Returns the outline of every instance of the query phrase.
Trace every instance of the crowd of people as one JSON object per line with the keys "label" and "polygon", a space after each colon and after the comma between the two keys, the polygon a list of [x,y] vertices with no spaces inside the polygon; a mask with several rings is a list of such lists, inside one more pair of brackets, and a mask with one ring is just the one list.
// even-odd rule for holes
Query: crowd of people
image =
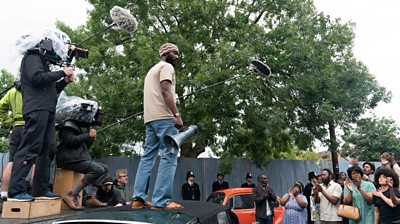
{"label": "crowd of people", "polygon": [[[400,168],[394,157],[385,152],[381,157],[381,166],[375,169],[375,164],[371,162],[364,162],[361,167],[356,160],[349,161],[349,167],[345,172],[341,172],[337,179],[330,169],[322,169],[320,176],[313,172],[308,173],[308,182],[305,187],[302,182],[297,182],[281,197],[279,202],[284,208],[283,224],[337,224],[341,223],[360,224],[385,224],[400,223],[400,202],[399,184]],[[264,174],[259,175],[257,184],[253,183],[253,178],[251,173],[247,173],[245,181],[240,187],[249,187],[253,188],[256,220],[259,224],[271,224],[273,219],[275,204],[278,200],[272,188],[268,183],[268,176]],[[185,200],[199,200],[200,191],[198,185],[194,181],[194,175],[192,171],[188,171],[188,182],[182,186],[182,198]],[[217,179],[212,186],[213,191],[229,188],[229,184],[225,181],[223,173],[217,173]],[[358,218],[351,218],[339,211],[344,209],[352,212],[356,211]],[[194,183],[194,187],[190,190],[189,183]],[[344,205],[350,206],[352,207],[344,207]]]}
{"label": "crowd of people", "polygon": [[[360,167],[357,161],[353,160],[349,161],[349,167],[346,172],[341,172],[336,180],[330,169],[323,169],[321,173],[321,181],[317,180],[317,176],[313,171],[308,174],[309,183],[305,187],[303,193],[307,201],[305,208],[307,212],[307,217],[298,215],[297,223],[340,223],[363,224],[373,224],[400,223],[400,208],[398,204],[400,196],[399,189],[399,184],[400,168],[394,157],[387,153],[381,155],[381,166],[375,169],[375,164],[371,162],[364,162]],[[302,207],[303,203],[297,203],[299,207]],[[283,223],[295,223],[291,221]]]}

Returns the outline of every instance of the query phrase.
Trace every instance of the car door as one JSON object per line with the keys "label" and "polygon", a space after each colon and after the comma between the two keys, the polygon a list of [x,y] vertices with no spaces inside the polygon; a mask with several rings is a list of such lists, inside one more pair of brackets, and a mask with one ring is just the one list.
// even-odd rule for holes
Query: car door
{"label": "car door", "polygon": [[256,221],[255,218],[255,210],[254,197],[253,195],[249,193],[249,194],[232,195],[229,199],[229,205],[228,205],[234,213],[238,216],[239,222],[240,223],[251,223]]}

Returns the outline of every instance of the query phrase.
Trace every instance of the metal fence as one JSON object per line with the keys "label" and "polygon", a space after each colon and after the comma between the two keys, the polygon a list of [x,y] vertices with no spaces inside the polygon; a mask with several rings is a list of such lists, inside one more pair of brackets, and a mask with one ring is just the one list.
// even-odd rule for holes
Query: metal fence
{"label": "metal fence", "polygon": [[[253,174],[255,183],[259,174],[263,173],[268,175],[270,184],[274,190],[276,194],[280,196],[287,192],[288,187],[291,187],[297,181],[301,181],[306,184],[308,171],[314,171],[318,172],[320,169],[315,162],[307,161],[299,161],[273,160],[269,162],[266,168],[260,169],[256,168],[250,161],[245,160],[241,160],[234,163],[231,174],[225,175],[225,179],[229,184],[230,188],[236,187],[240,187],[245,180],[246,173],[249,172]],[[178,164],[176,173],[174,179],[173,199],[181,199],[181,187],[186,181],[186,177],[187,171],[193,171],[196,178],[195,182],[199,184],[201,195],[201,200],[206,200],[207,196],[212,192],[212,183],[216,180],[216,176],[218,172],[218,166],[219,160],[210,158],[178,158]],[[111,157],[98,160],[109,166],[111,175],[117,170],[123,168],[128,169],[129,177],[129,187],[133,190],[133,185],[140,157]],[[159,159],[158,158],[153,169],[149,192],[150,195],[154,185],[157,172]]]}
{"label": "metal fence", "polygon": [[[229,184],[230,188],[239,187],[245,180],[246,173],[253,173],[255,184],[259,174],[267,174],[269,178],[269,183],[277,195],[281,196],[286,193],[288,188],[293,186],[296,181],[301,181],[305,185],[307,182],[307,172],[314,171],[319,174],[322,168],[332,168],[331,162],[322,162],[318,164],[312,161],[271,160],[265,168],[260,169],[247,160],[239,160],[234,163],[231,174],[225,175],[225,179]],[[205,200],[212,190],[212,184],[216,179],[216,175],[218,172],[219,159],[207,158],[178,158],[178,164],[176,173],[174,179],[173,200],[181,199],[181,187],[186,181],[186,172],[193,171],[196,177],[195,182],[199,184],[201,193],[201,200]],[[129,187],[132,192],[135,179],[136,173],[140,159],[140,157],[109,157],[98,160],[108,165],[110,170],[110,176],[113,176],[116,170],[121,169],[127,169],[129,176]],[[158,167],[159,157],[154,166],[151,178],[149,193],[151,195],[155,182]],[[4,154],[0,153],[1,162],[0,166],[1,172],[8,160],[8,154]],[[346,171],[348,166],[348,162],[343,161],[339,163],[340,171]]]}

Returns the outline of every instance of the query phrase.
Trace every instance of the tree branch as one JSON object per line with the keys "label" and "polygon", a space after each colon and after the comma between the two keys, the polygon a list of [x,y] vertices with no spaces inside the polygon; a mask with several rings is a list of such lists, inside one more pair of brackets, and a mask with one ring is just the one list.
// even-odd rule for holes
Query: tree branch
{"label": "tree branch", "polygon": [[156,17],[158,21],[161,25],[163,28],[165,33],[168,33],[168,30],[167,29],[161,20],[157,15]]}
{"label": "tree branch", "polygon": [[[168,31],[166,27],[158,15],[156,17],[158,21],[161,25],[163,28],[165,33],[168,33]],[[159,4],[158,4],[160,8],[164,11],[165,11],[165,7],[163,7],[163,6],[160,1]]]}
{"label": "tree branch", "polygon": [[265,11],[263,11],[258,15],[253,23],[253,24],[257,24],[262,17],[262,15],[263,15]]}
{"label": "tree branch", "polygon": [[173,16],[177,24],[177,27],[179,27],[180,22],[179,21],[175,14],[173,14]]}

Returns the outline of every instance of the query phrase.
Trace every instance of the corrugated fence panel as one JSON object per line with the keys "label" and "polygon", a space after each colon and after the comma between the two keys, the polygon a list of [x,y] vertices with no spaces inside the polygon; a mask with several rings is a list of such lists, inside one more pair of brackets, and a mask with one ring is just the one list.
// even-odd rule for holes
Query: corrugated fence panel
{"label": "corrugated fence panel", "polygon": [[[332,169],[331,162],[322,162],[318,165],[312,161],[271,160],[265,168],[260,169],[247,160],[239,160],[234,163],[231,174],[225,176],[225,181],[229,182],[230,188],[239,187],[245,180],[246,173],[253,173],[253,182],[257,184],[257,176],[261,174],[267,174],[269,178],[269,183],[272,187],[277,195],[281,196],[287,193],[287,189],[292,186],[296,181],[300,181],[305,185],[307,182],[307,173],[314,170],[318,175],[323,167]],[[201,193],[201,200],[206,200],[207,196],[211,193],[212,187],[212,183],[216,180],[216,176],[218,172],[219,159],[207,158],[178,158],[178,164],[174,179],[173,200],[181,200],[181,187],[186,181],[186,175],[188,171],[193,171],[196,177],[196,182],[199,184]],[[129,187],[132,192],[140,157],[109,157],[98,160],[108,165],[109,169],[109,173],[111,177],[115,178],[115,172],[119,169],[127,169],[129,176]],[[157,158],[153,169],[150,181],[149,196],[152,193],[155,183],[158,168],[159,158]],[[1,174],[8,161],[8,154],[0,153],[1,162],[0,166]],[[346,171],[348,167],[348,162],[339,162],[340,171]],[[375,163],[377,167],[381,164]],[[362,162],[358,163],[361,167]]]}
{"label": "corrugated fence panel", "polygon": [[[340,172],[346,172],[349,167],[349,163],[346,161],[340,161],[339,164],[339,168]],[[324,161],[320,163],[321,170],[322,169],[327,168],[333,171],[333,169],[331,161]],[[375,164],[375,168],[377,168],[381,166],[381,163],[379,162],[371,162]],[[358,164],[361,168],[364,162],[364,161],[359,161]]]}
{"label": "corrugated fence panel", "polygon": [[[3,173],[3,169],[6,165],[8,163],[9,157],[9,153],[0,153],[0,167],[1,173]],[[0,178],[2,178],[1,176]]]}
{"label": "corrugated fence panel", "polygon": [[128,178],[129,188],[133,190],[133,186],[134,180],[131,179],[136,175],[132,175],[132,172],[137,170],[138,164],[138,158],[134,157],[109,157],[99,160],[103,163],[108,165],[109,171],[109,176],[113,178],[113,179],[117,178],[115,176],[116,171],[120,169],[127,169],[129,175]]}
{"label": "corrugated fence panel", "polygon": [[[225,180],[229,183],[230,187],[240,187],[245,180],[246,172],[252,172],[256,184],[258,174],[264,173],[268,175],[270,184],[278,196],[281,196],[287,192],[288,187],[291,187],[297,181],[301,181],[305,184],[307,180],[307,173],[310,171],[317,171],[321,169],[315,163],[310,161],[296,161],[274,160],[269,162],[266,168],[260,170],[249,161],[245,160],[241,160],[234,163],[232,173],[225,176]],[[201,199],[206,200],[207,196],[211,193],[212,187],[212,183],[216,180],[216,176],[218,172],[218,159],[206,158],[178,158],[178,165],[174,179],[173,200],[181,199],[181,187],[186,181],[186,175],[189,170],[193,171],[196,177],[196,182],[200,185]],[[113,175],[117,169],[123,168],[128,169],[129,175],[129,186],[132,190],[140,157],[110,157],[99,160],[109,166],[110,172]],[[158,167],[159,158],[158,158],[153,169],[150,183],[149,196],[153,190]]]}

